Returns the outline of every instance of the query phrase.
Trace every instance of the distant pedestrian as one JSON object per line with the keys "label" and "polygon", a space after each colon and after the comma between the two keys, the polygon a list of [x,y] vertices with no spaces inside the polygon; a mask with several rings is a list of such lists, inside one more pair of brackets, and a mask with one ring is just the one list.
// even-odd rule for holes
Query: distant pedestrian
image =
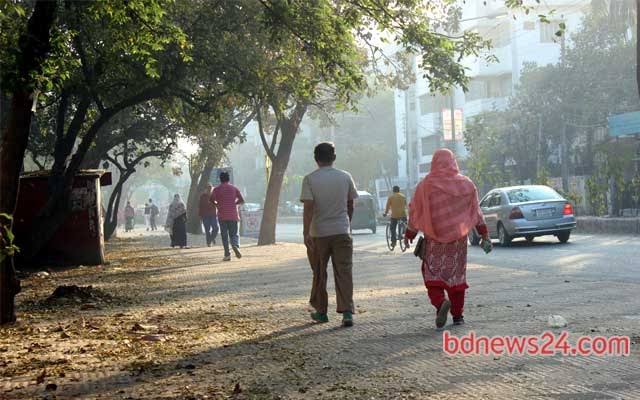
{"label": "distant pedestrian", "polygon": [[125,218],[125,232],[128,232],[133,230],[134,228],[135,210],[132,206],[130,202],[128,201],[126,205],[124,214]]}
{"label": "distant pedestrian", "polygon": [[231,261],[229,245],[231,242],[231,247],[236,257],[241,258],[242,256],[239,249],[238,224],[239,219],[238,206],[245,202],[238,188],[229,183],[230,177],[227,172],[221,172],[219,177],[221,184],[214,188],[211,197],[211,201],[216,205],[221,237],[224,249],[224,256],[223,261]]}
{"label": "distant pedestrian", "polygon": [[[470,230],[475,228],[485,241],[489,239],[488,232],[478,202],[478,195],[476,187],[470,179],[460,174],[458,166],[453,153],[447,149],[439,149],[434,153],[430,172],[418,185],[409,207],[409,227],[405,234],[406,240],[414,240],[419,230],[425,233],[425,241],[422,268],[423,279],[431,302],[436,309],[436,328],[442,328],[446,323],[450,309],[454,325],[464,324],[463,312],[465,291],[468,287],[466,279],[467,253],[467,236]],[[445,289],[448,294],[449,299],[445,299]]]}
{"label": "distant pedestrian", "polygon": [[150,229],[150,220],[151,208],[149,202],[145,203],[144,212],[144,217],[146,229],[146,231],[149,231]]}
{"label": "distant pedestrian", "polygon": [[152,199],[149,199],[150,211],[150,227],[152,231],[157,231],[157,228],[156,219],[159,215],[159,211],[158,207],[154,204]]}
{"label": "distant pedestrian", "polygon": [[392,250],[395,246],[397,241],[397,227],[399,221],[407,222],[406,205],[407,205],[405,196],[401,194],[399,186],[393,186],[393,195],[389,196],[387,202],[384,215],[386,217],[391,212],[390,218],[391,244]]}
{"label": "distant pedestrian", "polygon": [[342,314],[342,325],[346,327],[353,325],[353,315],[354,309],[352,271],[353,243],[350,234],[350,225],[353,212],[353,201],[359,196],[350,173],[332,167],[336,157],[334,143],[319,143],[315,148],[314,156],[319,169],[303,178],[301,200],[304,204],[304,225],[303,232],[309,260],[313,275],[310,303],[315,310],[310,317],[317,322],[328,322],[327,272],[328,262],[332,259],[337,299],[337,312]]}
{"label": "distant pedestrian", "polygon": [[218,224],[215,205],[211,200],[213,188],[213,185],[209,183],[201,195],[199,202],[199,215],[202,221],[204,227],[207,247],[209,247],[213,244],[216,244],[216,239],[218,232]]}
{"label": "distant pedestrian", "polygon": [[186,221],[187,213],[186,207],[179,194],[175,194],[173,202],[170,204],[165,226],[165,227],[170,234],[171,242],[171,247],[179,246],[181,248],[187,247]]}

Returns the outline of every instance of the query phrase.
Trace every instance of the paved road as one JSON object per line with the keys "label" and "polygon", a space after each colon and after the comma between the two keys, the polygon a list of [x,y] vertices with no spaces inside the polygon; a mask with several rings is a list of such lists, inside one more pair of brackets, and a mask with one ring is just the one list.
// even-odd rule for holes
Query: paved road
{"label": "paved road", "polygon": [[[640,237],[610,235],[612,236],[579,234],[574,233],[568,244],[561,244],[552,236],[536,238],[533,243],[528,243],[522,239],[516,239],[509,248],[501,248],[496,244],[493,254],[487,256],[478,248],[471,248],[469,252],[469,262],[474,264],[542,273],[550,273],[562,276],[573,276],[585,278],[605,278],[609,280],[640,283]],[[355,251],[388,253],[384,227],[380,227],[375,235],[368,231],[357,231],[353,234]],[[302,224],[278,224],[277,229],[277,240],[283,242],[302,243]]]}
{"label": "paved road", "polygon": [[[12,399],[52,397],[35,379],[46,365],[49,382],[57,383],[57,398],[236,399],[509,399],[536,400],[640,399],[640,270],[638,237],[576,235],[568,245],[557,244],[552,238],[501,248],[486,256],[478,248],[470,248],[468,274],[470,286],[465,306],[465,327],[447,326],[452,335],[540,335],[548,329],[548,315],[563,315],[568,321],[567,331],[573,345],[581,335],[623,335],[631,337],[631,356],[625,357],[521,356],[448,356],[442,352],[442,333],[433,329],[434,312],[428,302],[418,264],[412,254],[385,251],[383,235],[355,234],[354,269],[355,328],[339,329],[339,316],[334,312],[333,279],[329,279],[330,309],[328,324],[310,324],[306,311],[311,276],[304,247],[294,244],[260,247],[243,240],[243,258],[223,264],[221,247],[201,247],[202,237],[190,237],[191,250],[168,249],[166,237],[148,235],[109,243],[110,267],[61,271],[46,281],[34,276],[26,281],[19,305],[21,312],[32,314],[39,328],[25,337],[19,327],[0,338],[0,367],[6,356],[5,370],[0,368],[0,399],[3,391]],[[64,283],[96,286],[110,294],[127,294],[129,301],[108,308],[84,310],[73,304],[54,310],[31,309],[25,295],[36,301],[49,294],[52,287]],[[131,332],[134,323],[157,326],[169,336],[166,342],[150,343],[136,339],[139,333]],[[300,241],[300,226],[279,226],[280,241]],[[71,337],[60,338],[60,326],[69,331]],[[43,283],[49,286],[39,295],[34,291]]]}

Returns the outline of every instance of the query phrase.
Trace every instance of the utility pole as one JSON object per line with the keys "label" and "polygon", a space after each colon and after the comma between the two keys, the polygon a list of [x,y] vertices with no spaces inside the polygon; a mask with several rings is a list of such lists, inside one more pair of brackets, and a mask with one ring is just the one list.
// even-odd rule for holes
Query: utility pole
{"label": "utility pole", "polygon": [[563,120],[562,136],[561,141],[562,139],[561,150],[561,170],[563,191],[566,193],[569,191],[569,164],[567,146],[567,139],[566,135],[567,125]]}
{"label": "utility pole", "polygon": [[[562,138],[562,153],[561,157],[562,159],[561,170],[563,191],[566,193],[569,191],[569,173],[567,141],[566,132],[567,128],[567,124],[563,117]],[[565,55],[565,46],[566,42],[565,37],[565,33],[564,31],[560,39],[561,39],[561,65],[564,65]]]}
{"label": "utility pole", "polygon": [[450,102],[450,107],[451,129],[451,133],[452,145],[451,143],[450,148],[454,153],[455,155],[456,151],[456,144],[455,109],[455,89],[453,88],[451,89]]}
{"label": "utility pole", "polygon": [[536,171],[536,177],[539,177],[541,172],[542,156],[541,158],[542,136],[542,117],[541,113],[538,117],[538,135],[537,150]]}

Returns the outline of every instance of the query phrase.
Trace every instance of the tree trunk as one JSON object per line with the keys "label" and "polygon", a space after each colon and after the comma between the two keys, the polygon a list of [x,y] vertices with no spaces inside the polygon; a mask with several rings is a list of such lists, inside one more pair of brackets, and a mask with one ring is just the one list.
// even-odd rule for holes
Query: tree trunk
{"label": "tree trunk", "polygon": [[636,69],[637,89],[640,96],[640,0],[636,0],[636,58]]}
{"label": "tree trunk", "polygon": [[108,241],[113,235],[117,227],[118,221],[118,214],[119,206],[125,182],[129,179],[132,174],[130,171],[124,172],[121,171],[120,177],[110,196],[104,224],[104,235],[105,241]]}
{"label": "tree trunk", "polygon": [[276,244],[276,227],[280,194],[291,154],[296,134],[300,123],[306,110],[306,106],[300,110],[297,110],[291,118],[283,122],[281,129],[281,139],[276,156],[273,163],[268,183],[260,231],[258,246]]}
{"label": "tree trunk", "polygon": [[[17,199],[19,184],[19,179],[23,166],[24,155],[27,147],[32,118],[31,109],[33,103],[32,94],[34,84],[32,77],[38,74],[50,50],[50,30],[55,20],[57,4],[55,1],[37,1],[27,25],[27,30],[20,37],[19,43],[18,76],[8,113],[9,117],[5,128],[2,133],[2,141],[0,145],[0,213],[14,214]],[[15,322],[14,297],[20,290],[20,282],[16,279],[13,258],[5,257],[0,265],[0,324]],[[3,218],[0,222],[3,228],[12,229],[12,223]]]}
{"label": "tree trunk", "polygon": [[[209,155],[202,171],[192,178],[188,197],[187,210],[187,231],[192,234],[203,234],[201,221],[199,214],[199,203],[200,197],[209,182],[210,175],[215,165],[219,160],[220,157]],[[194,180],[196,184],[194,187]]]}
{"label": "tree trunk", "polygon": [[199,174],[192,176],[187,199],[187,232],[193,234],[201,235],[203,233],[198,211],[199,202],[199,198],[201,191],[198,190],[198,178]]}

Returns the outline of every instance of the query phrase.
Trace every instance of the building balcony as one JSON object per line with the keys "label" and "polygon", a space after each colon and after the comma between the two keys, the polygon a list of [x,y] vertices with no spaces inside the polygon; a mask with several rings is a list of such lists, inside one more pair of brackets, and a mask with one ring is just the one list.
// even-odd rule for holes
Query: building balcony
{"label": "building balcony", "polygon": [[504,97],[499,98],[484,98],[471,101],[466,101],[463,112],[465,120],[484,112],[499,110],[505,110],[508,104],[508,98]]}

